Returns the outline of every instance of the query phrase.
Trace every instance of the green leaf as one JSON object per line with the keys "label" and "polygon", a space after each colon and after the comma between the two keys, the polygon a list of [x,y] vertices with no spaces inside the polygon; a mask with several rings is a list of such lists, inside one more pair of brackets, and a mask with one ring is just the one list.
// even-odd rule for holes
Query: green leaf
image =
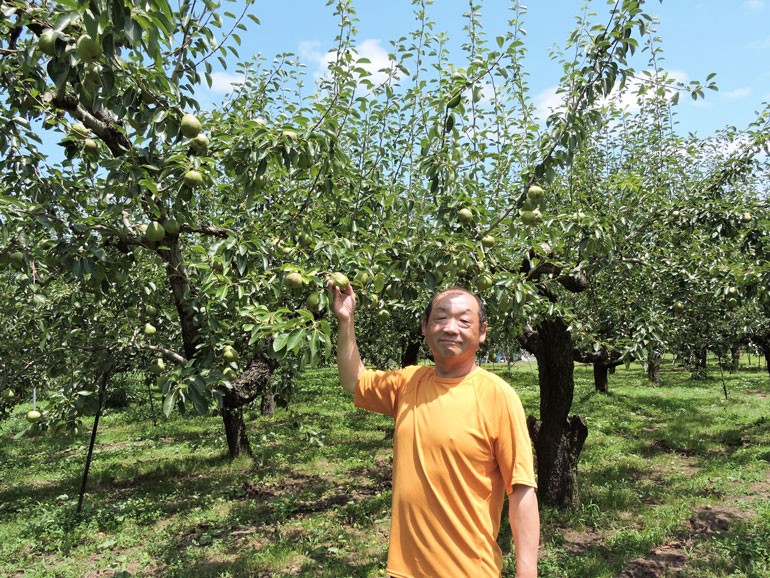
{"label": "green leaf", "polygon": [[289,333],[280,333],[274,337],[272,345],[273,351],[279,352],[285,348],[289,337]]}
{"label": "green leaf", "polygon": [[305,336],[305,328],[298,328],[290,333],[286,343],[286,347],[288,351],[297,351],[299,345]]}
{"label": "green leaf", "polygon": [[163,412],[166,417],[170,416],[173,410],[177,400],[178,393],[178,389],[174,388],[170,393],[165,396],[163,402]]}

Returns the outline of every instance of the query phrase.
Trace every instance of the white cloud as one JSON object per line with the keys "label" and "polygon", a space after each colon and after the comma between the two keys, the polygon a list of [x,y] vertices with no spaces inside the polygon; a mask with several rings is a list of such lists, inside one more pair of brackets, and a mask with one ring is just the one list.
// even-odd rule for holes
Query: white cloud
{"label": "white cloud", "polygon": [[325,54],[321,51],[319,42],[311,41],[302,41],[299,46],[299,53],[302,58],[317,65],[323,61]]}
{"label": "white cloud", "polygon": [[672,80],[676,82],[685,83],[689,80],[689,76],[685,72],[678,70],[671,70],[667,72],[672,79]]}
{"label": "white cloud", "polygon": [[752,94],[752,89],[749,87],[742,87],[737,89],[724,93],[723,97],[728,100],[735,100],[742,99]]}
{"label": "white cloud", "polygon": [[761,51],[759,52],[767,51],[770,47],[770,36],[764,37],[764,39],[750,43],[750,48],[756,51]]}
{"label": "white cloud", "polygon": [[766,3],[764,0],[744,0],[743,4],[743,8],[747,11],[752,12],[759,12],[764,10]]}
{"label": "white cloud", "polygon": [[495,89],[492,83],[486,81],[481,83],[480,100],[482,102],[491,102],[495,97]]}
{"label": "white cloud", "polygon": [[711,154],[718,158],[724,159],[741,150],[751,146],[751,139],[747,135],[743,135],[733,140],[728,140],[722,137],[709,137],[701,141],[699,148],[707,154]]}
{"label": "white cloud", "polygon": [[212,81],[211,92],[218,93],[229,93],[236,87],[244,82],[244,79],[242,75],[236,75],[223,72],[212,72]]}
{"label": "white cloud", "polygon": [[545,119],[556,111],[562,109],[563,105],[563,93],[557,93],[557,88],[555,85],[554,87],[550,87],[542,91],[535,96],[536,117],[540,119]]}
{"label": "white cloud", "polygon": [[[638,90],[650,79],[645,78],[630,78],[622,92],[615,88],[608,97],[599,100],[600,105],[606,104],[611,101],[621,108],[631,112],[640,110]],[[564,93],[557,93],[557,87],[551,87],[535,95],[536,116],[541,119],[545,119],[554,112],[563,108]],[[689,77],[681,71],[668,71],[668,83],[685,83]],[[667,89],[667,95],[669,99],[673,97],[674,89]]]}
{"label": "white cloud", "polygon": [[[387,72],[381,72],[382,69],[390,69],[394,63],[389,57],[387,50],[380,45],[380,39],[367,39],[352,49],[354,60],[369,60],[356,65],[369,73],[368,79],[375,84],[383,83],[388,77]],[[337,57],[336,52],[330,51],[324,54],[320,50],[320,44],[312,42],[303,42],[300,46],[300,54],[309,61],[316,63],[317,69],[314,75],[316,79],[322,78],[327,72],[329,65],[333,63]]]}

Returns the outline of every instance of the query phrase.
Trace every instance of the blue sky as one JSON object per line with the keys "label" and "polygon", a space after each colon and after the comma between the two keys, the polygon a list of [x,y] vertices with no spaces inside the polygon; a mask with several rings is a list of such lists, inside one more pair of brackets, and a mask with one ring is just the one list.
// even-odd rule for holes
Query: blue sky
{"label": "blue sky", "polygon": [[[680,133],[695,132],[704,139],[728,124],[744,129],[770,99],[770,0],[647,0],[644,9],[661,20],[656,29],[662,41],[664,59],[661,66],[683,81],[704,80],[709,73],[715,73],[719,92],[708,91],[705,101],[681,100],[677,108]],[[324,54],[333,46],[338,22],[324,0],[257,0],[251,11],[262,21],[259,27],[252,27],[239,50],[242,60],[258,52],[270,57],[281,52],[292,52],[301,56],[311,72],[322,69]],[[530,0],[525,18],[530,92],[543,107],[547,106],[559,81],[561,70],[549,57],[550,48],[563,45],[584,5],[581,0]],[[415,24],[409,0],[353,0],[359,19],[359,53],[384,64],[390,40],[409,33]],[[447,31],[451,39],[462,40],[462,15],[469,3],[456,0],[439,0],[427,8],[438,29]],[[505,0],[485,0],[482,11],[485,30],[491,41],[508,19]],[[597,21],[604,22],[609,8],[604,0],[593,0],[589,8],[599,15]],[[227,85],[229,77],[222,74],[219,86]],[[638,69],[644,66],[646,59],[635,64]]]}

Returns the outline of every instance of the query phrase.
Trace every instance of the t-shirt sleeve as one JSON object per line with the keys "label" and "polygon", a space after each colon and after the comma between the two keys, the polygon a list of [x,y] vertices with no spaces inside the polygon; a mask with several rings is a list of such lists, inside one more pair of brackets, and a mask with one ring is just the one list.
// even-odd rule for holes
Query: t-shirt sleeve
{"label": "t-shirt sleeve", "polygon": [[398,371],[382,371],[366,370],[359,377],[354,395],[354,403],[356,407],[395,417],[399,393],[404,381],[402,374]]}
{"label": "t-shirt sleeve", "polygon": [[518,396],[515,391],[508,387],[502,390],[503,395],[498,406],[499,412],[499,423],[495,446],[495,452],[499,468],[505,484],[506,491],[509,495],[516,484],[537,487],[534,470],[534,462],[532,445],[528,430],[525,412]]}

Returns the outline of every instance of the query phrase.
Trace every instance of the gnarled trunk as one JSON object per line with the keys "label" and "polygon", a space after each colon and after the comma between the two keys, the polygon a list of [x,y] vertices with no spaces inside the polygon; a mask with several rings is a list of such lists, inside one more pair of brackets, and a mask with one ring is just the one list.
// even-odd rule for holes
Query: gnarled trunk
{"label": "gnarled trunk", "polygon": [[[179,318],[185,354],[188,359],[194,359],[198,351],[198,345],[200,341],[200,334],[199,329],[195,323],[195,312],[188,302],[187,296],[191,292],[191,287],[178,237],[170,237],[165,244],[167,248],[159,249],[158,253],[166,262],[166,268]],[[252,455],[245,424],[242,407],[248,402],[241,402],[242,397],[238,388],[234,382],[234,389],[224,396],[221,412],[230,457],[234,458],[243,454]],[[242,378],[238,377],[236,383]]]}
{"label": "gnarled trunk", "polygon": [[170,237],[163,242],[166,248],[158,249],[158,253],[166,263],[166,270],[179,318],[185,354],[188,359],[194,359],[198,350],[200,339],[200,332],[195,323],[195,311],[190,305],[187,297],[191,292],[191,287],[181,248],[178,237]]}
{"label": "gnarled trunk", "polygon": [[566,324],[560,319],[543,322],[535,331],[528,331],[518,339],[524,348],[534,354],[538,363],[540,394],[540,421],[530,416],[528,424],[537,457],[538,491],[541,504],[562,509],[571,509],[579,506],[578,481],[578,462],[588,431],[585,421],[579,416],[569,416],[574,393],[574,366],[572,340]]}
{"label": "gnarled trunk", "polygon": [[578,477],[578,467],[579,457],[588,434],[587,425],[581,416],[573,415],[560,424],[552,424],[544,430],[544,422],[537,420],[532,416],[528,416],[528,427],[537,452],[538,493],[541,504],[565,510],[578,508],[580,504]]}
{"label": "gnarled trunk", "polygon": [[221,410],[229,453],[230,458],[235,458],[241,455],[253,456],[253,453],[248,439],[242,407],[228,407],[223,405]]}
{"label": "gnarled trunk", "polygon": [[255,356],[249,363],[246,368],[232,383],[232,388],[227,390],[223,398],[222,414],[230,457],[234,458],[242,454],[252,455],[252,453],[248,439],[242,408],[264,392],[271,391],[270,386],[273,372],[277,366],[277,362],[262,352]]}

